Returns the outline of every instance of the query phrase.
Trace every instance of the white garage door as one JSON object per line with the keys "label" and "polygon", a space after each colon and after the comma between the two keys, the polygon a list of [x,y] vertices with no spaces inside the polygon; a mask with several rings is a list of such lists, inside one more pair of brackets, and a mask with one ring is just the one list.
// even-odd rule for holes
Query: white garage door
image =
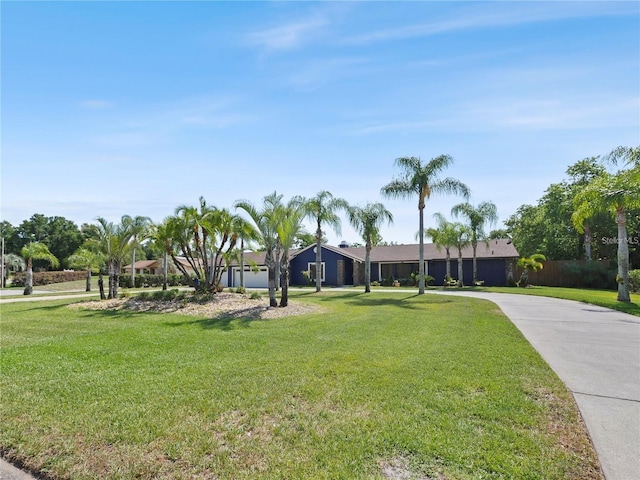
{"label": "white garage door", "polygon": [[[257,272],[250,269],[245,269],[244,275],[245,285],[246,288],[268,288],[268,271],[266,267],[258,267]],[[234,286],[240,286],[240,270],[236,268],[234,270]]]}

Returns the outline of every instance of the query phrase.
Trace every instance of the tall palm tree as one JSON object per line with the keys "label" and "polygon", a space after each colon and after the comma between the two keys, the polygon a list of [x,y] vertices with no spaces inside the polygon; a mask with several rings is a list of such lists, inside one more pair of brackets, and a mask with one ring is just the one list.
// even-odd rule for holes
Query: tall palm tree
{"label": "tall palm tree", "polygon": [[279,242],[277,227],[277,219],[276,211],[279,200],[275,195],[264,197],[262,208],[257,207],[247,200],[240,200],[235,203],[234,207],[245,211],[254,224],[259,235],[259,241],[265,252],[265,264],[268,270],[268,275],[269,301],[271,307],[278,307],[276,296],[276,262],[280,263],[276,253]]}
{"label": "tall palm tree", "polygon": [[365,244],[365,294],[371,291],[370,285],[371,283],[370,279],[371,267],[370,254],[375,238],[380,236],[379,231],[380,227],[385,223],[389,224],[393,223],[393,217],[390,211],[388,211],[382,203],[368,203],[365,207],[354,206],[350,206],[347,211],[348,218],[352,226],[361,236]]}
{"label": "tall palm tree", "polygon": [[104,256],[99,252],[93,250],[85,246],[81,246],[68,258],[69,265],[73,268],[82,268],[86,269],[86,291],[91,292],[91,280],[93,269],[99,270],[104,262]]}
{"label": "tall palm tree", "polygon": [[470,228],[466,225],[457,222],[452,225],[455,233],[455,240],[454,245],[458,251],[457,261],[458,281],[458,287],[464,287],[463,267],[462,249],[470,244],[472,233]]}
{"label": "tall palm tree", "polygon": [[487,236],[484,230],[485,223],[494,226],[498,219],[497,209],[494,203],[490,201],[486,201],[480,203],[477,207],[467,202],[458,204],[453,207],[451,212],[454,217],[463,216],[467,221],[467,226],[469,227],[471,235],[470,242],[472,247],[473,261],[473,272],[472,276],[474,286],[478,280],[477,271],[477,247],[479,239],[485,241]]}
{"label": "tall palm tree", "polygon": [[46,245],[40,242],[30,242],[22,248],[20,253],[23,259],[25,260],[27,268],[25,279],[25,284],[24,295],[29,295],[33,293],[33,260],[44,260],[50,263],[51,266],[55,268],[59,265],[58,259],[51,253]]}
{"label": "tall palm tree", "polygon": [[434,216],[438,223],[438,228],[428,228],[426,234],[431,237],[437,249],[444,248],[446,257],[445,258],[446,263],[445,284],[452,279],[451,272],[450,257],[450,249],[456,245],[457,233],[454,224],[446,220],[446,219],[441,213],[436,213]]}
{"label": "tall palm tree", "polygon": [[131,272],[130,287],[135,288],[135,266],[136,260],[135,261],[136,249],[140,244],[148,235],[151,222],[151,218],[144,216],[137,216],[133,217],[126,215],[122,217],[123,224],[126,223],[131,232],[131,238],[130,242],[131,250]]}
{"label": "tall palm tree", "polygon": [[617,300],[623,302],[630,302],[629,267],[629,254],[627,230],[627,213],[629,209],[640,208],[640,167],[634,167],[628,170],[622,170],[615,174],[606,173],[594,179],[588,185],[578,192],[574,198],[575,211],[572,216],[573,223],[577,230],[582,233],[585,220],[592,217],[600,211],[606,211],[614,216],[618,231],[617,244],[618,276],[617,274],[618,291]]}
{"label": "tall palm tree", "polygon": [[424,217],[425,201],[429,199],[432,194],[449,193],[461,194],[464,198],[468,198],[470,192],[468,187],[458,180],[451,178],[439,179],[439,174],[453,163],[453,158],[448,155],[440,155],[423,164],[419,157],[403,157],[395,159],[395,164],[403,170],[400,177],[381,188],[381,194],[390,198],[414,198],[417,194],[418,200],[420,237],[419,242],[419,293],[424,295],[425,289],[424,233]]}
{"label": "tall palm tree", "polygon": [[316,196],[308,199],[302,198],[301,203],[305,213],[305,216],[313,220],[316,224],[315,238],[316,240],[316,292],[321,292],[322,279],[320,274],[322,265],[321,248],[323,236],[322,225],[329,225],[339,236],[341,231],[341,223],[340,218],[337,213],[338,210],[348,210],[348,204],[344,199],[335,197],[328,191],[324,190],[316,194]]}

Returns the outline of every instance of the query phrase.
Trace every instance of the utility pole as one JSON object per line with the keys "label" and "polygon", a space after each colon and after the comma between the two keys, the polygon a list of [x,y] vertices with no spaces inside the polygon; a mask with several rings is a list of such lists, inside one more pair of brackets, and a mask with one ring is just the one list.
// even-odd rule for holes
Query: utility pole
{"label": "utility pole", "polygon": [[1,246],[0,267],[0,288],[4,288],[5,284],[5,263],[4,259],[5,245],[5,241],[4,237],[2,237],[1,242]]}

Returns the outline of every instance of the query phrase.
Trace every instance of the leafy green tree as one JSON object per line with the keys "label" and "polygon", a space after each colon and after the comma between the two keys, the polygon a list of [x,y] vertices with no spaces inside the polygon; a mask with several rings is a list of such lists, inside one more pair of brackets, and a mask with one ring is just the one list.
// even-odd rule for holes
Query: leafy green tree
{"label": "leafy green tree", "polygon": [[486,201],[480,203],[477,207],[467,202],[458,204],[453,207],[451,211],[454,217],[461,216],[465,218],[471,234],[470,242],[472,247],[473,259],[473,284],[475,285],[478,280],[477,275],[477,249],[478,241],[486,241],[487,236],[484,230],[485,224],[493,225],[498,221],[497,208],[491,201]]}
{"label": "leafy green tree", "polygon": [[59,264],[58,259],[51,253],[46,245],[40,242],[31,242],[21,248],[21,255],[25,260],[27,267],[25,283],[24,295],[29,295],[33,293],[33,260],[43,260],[48,262],[52,267],[56,268]]}
{"label": "leafy green tree", "polygon": [[17,229],[17,234],[21,241],[20,248],[30,242],[39,242],[45,244],[49,250],[60,262],[63,266],[67,265],[66,259],[83,243],[84,239],[82,234],[75,223],[63,217],[58,216],[50,217],[46,217],[40,214],[35,214],[28,220],[23,221]]}
{"label": "leafy green tree", "polygon": [[12,253],[18,255],[20,251],[22,244],[18,235],[17,229],[9,222],[3,220],[0,224],[0,238],[3,238],[5,242],[5,254]]}
{"label": "leafy green tree", "polygon": [[[340,210],[348,210],[348,203],[343,199],[334,197],[329,191],[321,191],[314,197],[307,199],[304,198],[300,199],[301,204],[306,216],[314,221],[316,225],[315,237],[316,243],[316,273],[321,271],[322,260],[321,256],[322,252],[321,246],[323,239],[322,225],[329,225],[339,236],[341,229],[341,220],[337,213]],[[321,275],[316,274],[316,292],[320,292],[322,282]]]}
{"label": "leafy green tree", "polygon": [[451,248],[455,246],[457,241],[457,231],[454,223],[447,221],[445,217],[439,213],[433,214],[437,222],[437,228],[429,228],[426,233],[433,241],[438,250],[444,247],[445,253],[445,263],[446,267],[445,284],[452,279],[451,272],[450,252]]}
{"label": "leafy green tree", "polygon": [[87,273],[86,278],[86,291],[91,292],[91,279],[93,270],[100,270],[105,261],[103,254],[86,247],[81,247],[69,257],[68,261],[71,268],[85,269]]}
{"label": "leafy green tree", "polygon": [[608,211],[615,219],[618,233],[616,241],[617,245],[618,277],[618,301],[625,302],[630,302],[629,276],[629,239],[627,233],[627,211],[632,208],[640,208],[640,167],[636,167],[620,171],[615,174],[606,173],[594,179],[575,196],[575,211],[572,218],[577,229],[582,229],[585,221],[601,211]]}
{"label": "leafy green tree", "polygon": [[365,243],[365,293],[371,292],[371,264],[370,255],[374,239],[379,236],[379,229],[384,224],[391,224],[393,221],[393,216],[385,207],[382,203],[369,203],[363,207],[355,206],[350,206],[347,211],[348,218],[352,226],[360,235]]}
{"label": "leafy green tree", "polygon": [[467,199],[470,193],[468,186],[458,180],[451,178],[439,179],[439,174],[453,163],[453,158],[447,155],[441,155],[424,164],[416,157],[402,157],[395,160],[395,164],[403,170],[400,177],[381,188],[382,195],[391,198],[418,198],[419,222],[420,237],[419,242],[419,293],[424,295],[425,289],[424,231],[424,216],[425,202],[434,194],[445,193],[460,194]]}

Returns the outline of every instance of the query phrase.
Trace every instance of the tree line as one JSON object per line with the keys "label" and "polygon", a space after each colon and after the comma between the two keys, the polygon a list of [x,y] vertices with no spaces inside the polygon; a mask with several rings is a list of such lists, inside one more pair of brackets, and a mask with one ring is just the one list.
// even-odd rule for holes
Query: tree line
{"label": "tree line", "polygon": [[[344,212],[350,223],[361,236],[365,247],[365,291],[370,292],[370,250],[381,241],[380,227],[393,222],[392,215],[380,201],[356,207],[326,191],[321,191],[311,198],[297,196],[286,201],[276,191],[264,197],[261,204],[255,205],[245,199],[237,201],[231,210],[208,205],[202,196],[196,206],[181,205],[161,223],[155,225],[148,217],[124,215],[117,224],[98,217],[95,224],[83,224],[81,228],[61,217],[47,217],[37,214],[16,228],[7,222],[0,223],[7,253],[5,264],[10,268],[22,263],[30,276],[32,268],[58,267],[94,270],[108,274],[108,299],[116,296],[122,267],[141,258],[172,259],[177,269],[186,276],[193,275],[196,289],[214,292],[219,290],[224,272],[232,261],[240,263],[241,286],[244,285],[244,252],[250,248],[263,251],[269,274],[269,297],[271,306],[278,305],[275,291],[282,282],[281,307],[288,303],[289,260],[292,249],[316,243],[316,262],[313,276],[317,291],[321,290],[321,245],[324,241],[324,228],[328,227],[340,234],[340,212]],[[424,237],[431,237],[437,247],[445,249],[447,257],[447,278],[451,278],[449,265],[450,249],[458,248],[458,269],[461,269],[461,248],[471,244],[473,252],[473,281],[477,283],[476,250],[479,242],[509,234],[521,255],[543,254],[549,259],[578,257],[601,258],[612,250],[612,245],[597,242],[597,238],[611,238],[612,217],[616,227],[619,299],[628,302],[629,250],[636,256],[637,248],[630,248],[626,229],[628,221],[640,228],[640,148],[620,147],[602,158],[596,157],[583,160],[568,168],[569,180],[550,186],[536,206],[524,205],[505,221],[505,229],[485,233],[485,225],[494,225],[497,219],[497,207],[489,200],[476,205],[469,202],[470,188],[461,181],[441,174],[454,163],[450,156],[444,154],[424,162],[418,157],[400,157],[394,162],[401,172],[379,191],[383,197],[418,200],[419,279],[419,294],[425,291]],[[451,215],[464,221],[450,222],[439,211],[435,215],[437,228],[424,229],[425,203],[433,194],[454,194],[462,196],[465,201],[454,206]],[[305,232],[302,224],[307,218],[317,227],[314,233]],[[619,171],[609,173],[605,165],[619,166]],[[26,281],[25,294],[32,293]]]}

